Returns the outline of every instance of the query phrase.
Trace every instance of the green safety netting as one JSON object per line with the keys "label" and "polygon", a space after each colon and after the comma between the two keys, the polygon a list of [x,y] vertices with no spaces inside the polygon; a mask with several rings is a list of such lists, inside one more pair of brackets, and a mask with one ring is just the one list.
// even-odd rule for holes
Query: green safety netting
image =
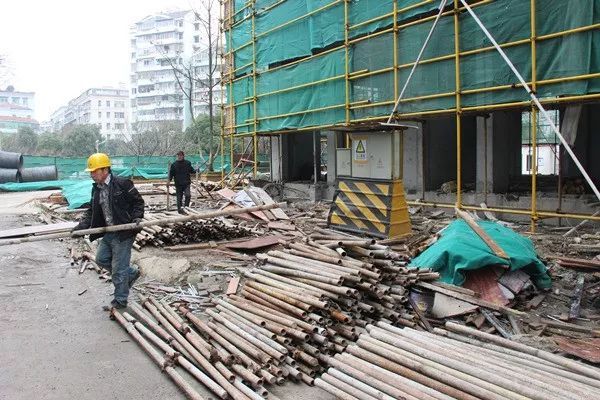
{"label": "green safety netting", "polygon": [[513,271],[521,269],[531,276],[533,283],[539,288],[545,289],[551,287],[551,279],[548,275],[545,265],[540,261],[530,240],[518,234],[512,230],[497,223],[489,221],[478,221],[478,225],[508,254],[509,260],[498,257],[493,252],[477,234],[462,220],[455,220],[443,232],[439,240],[414,259],[409,266],[423,268],[431,268],[435,271],[440,273],[440,279],[444,282],[462,286],[465,280],[465,273],[470,270],[474,270],[494,265],[506,265]]}
{"label": "green safety netting", "polygon": [[[170,156],[111,156],[113,172],[119,176],[149,179],[163,179],[167,177],[169,163],[174,162],[174,157]],[[81,178],[85,179],[89,178],[89,174],[84,171],[86,167],[87,157],[70,158],[26,155],[24,158],[24,167],[34,167],[52,165],[56,165],[58,172],[59,178]],[[215,157],[213,166],[215,171],[219,172],[223,169],[228,173],[231,163],[227,154],[222,160],[220,156]],[[196,155],[186,155],[186,159],[190,160],[194,167],[198,167],[201,171],[205,171],[207,167],[207,159]],[[265,155],[260,155],[259,160],[264,161]]]}
{"label": "green safety netting", "polygon": [[[346,53],[344,49],[328,51],[344,43],[344,1],[338,0],[256,1],[254,23],[252,19],[252,2],[239,0],[234,2],[236,23],[226,36],[228,49],[233,50],[237,78],[227,89],[233,94],[227,99],[235,104],[236,133],[254,132],[254,120],[256,116],[258,131],[271,131],[333,124],[345,121],[346,86],[344,77]],[[393,26],[393,4],[397,4],[399,29],[397,38],[398,89],[403,85],[431,26],[439,1],[423,4],[423,0],[353,0],[348,3],[349,36],[351,40],[367,34],[377,34],[367,39],[353,42],[349,49],[349,72],[388,70],[372,76],[350,79],[349,102],[388,103],[352,109],[350,119],[389,115],[394,101],[394,37],[392,32],[378,33]],[[560,78],[558,82],[538,85],[537,94],[543,98],[571,95],[582,95],[600,92],[600,78],[574,79],[561,79],[600,72],[600,30],[589,29],[563,36],[544,38],[545,35],[600,23],[600,0],[536,0],[537,81]],[[402,102],[400,111],[406,113],[455,108],[454,16],[451,12],[442,17],[424,54],[424,61],[440,56],[439,60],[419,65],[404,98],[437,95],[441,97]],[[462,107],[474,107],[492,104],[527,101],[529,97],[522,87],[472,93],[467,91],[513,84],[518,81],[496,50],[464,54],[460,58],[460,78]],[[527,40],[531,37],[530,2],[521,0],[497,0],[474,7],[475,12],[500,44],[520,41],[524,43],[505,47],[505,51],[526,80],[531,80],[531,47]],[[471,16],[464,12],[459,15],[459,44],[461,53],[489,47],[490,43]],[[302,58],[307,60],[286,67],[278,66]],[[253,60],[258,74],[251,76]],[[426,16],[430,19],[423,23],[415,23]],[[256,40],[252,43],[253,32]]]}
{"label": "green safety netting", "polygon": [[0,184],[0,191],[5,191],[18,192],[44,190],[62,189],[62,193],[69,204],[69,209],[75,209],[80,207],[84,204],[89,202],[91,197],[92,179],[76,180],[68,179],[70,180],[61,180],[23,183],[12,183]]}

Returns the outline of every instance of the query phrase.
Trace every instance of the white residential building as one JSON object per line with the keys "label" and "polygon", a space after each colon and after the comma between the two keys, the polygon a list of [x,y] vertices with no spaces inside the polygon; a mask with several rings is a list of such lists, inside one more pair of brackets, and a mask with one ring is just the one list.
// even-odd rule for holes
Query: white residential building
{"label": "white residential building", "polygon": [[0,90],[0,133],[16,133],[20,127],[30,127],[36,131],[39,126],[38,122],[35,118],[35,92],[23,92],[15,91],[13,86],[9,86],[4,90]]}
{"label": "white residential building", "polygon": [[[131,28],[131,99],[132,123],[137,123],[141,128],[165,121],[174,121],[183,122],[185,110],[189,109],[189,101],[185,93],[189,93],[189,84],[186,80],[186,76],[193,76],[194,80],[205,79],[201,74],[203,70],[201,63],[207,61],[206,38],[202,37],[202,26],[192,11],[176,11],[151,15],[134,24]],[[205,102],[206,97],[201,86],[196,84],[193,97],[194,114],[207,113]],[[220,105],[220,97],[216,97],[215,105]],[[219,57],[213,56],[215,64]],[[215,20],[215,26],[219,25]],[[202,56],[203,51],[206,56]]]}
{"label": "white residential building", "polygon": [[89,124],[98,125],[103,136],[109,139],[116,139],[128,133],[130,128],[129,120],[130,116],[128,91],[122,88],[101,87],[103,88],[91,88],[86,90],[78,97],[73,99],[65,106],[61,107],[53,113],[49,122],[43,125],[51,127],[51,131],[58,132],[76,125]]}

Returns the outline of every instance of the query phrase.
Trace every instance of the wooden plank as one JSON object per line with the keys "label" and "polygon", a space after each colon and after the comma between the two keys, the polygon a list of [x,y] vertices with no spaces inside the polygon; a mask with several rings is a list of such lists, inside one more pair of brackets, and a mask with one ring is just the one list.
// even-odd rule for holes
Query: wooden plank
{"label": "wooden plank", "polygon": [[448,296],[455,298],[483,307],[491,309],[497,311],[505,313],[510,313],[516,315],[525,315],[526,313],[503,306],[502,306],[480,299],[450,290],[440,287],[431,284],[426,282],[420,282],[415,285],[423,288],[447,295]]}
{"label": "wooden plank", "polygon": [[469,214],[455,207],[456,214],[468,224],[471,228],[486,244],[499,258],[509,259],[508,255],[504,251],[475,221]]}
{"label": "wooden plank", "polygon": [[240,282],[240,277],[235,277],[231,278],[228,284],[225,294],[228,295],[236,294],[237,292],[238,286]]}
{"label": "wooden plank", "polygon": [[[253,191],[264,204],[267,205],[275,203],[275,201],[268,195],[264,189],[256,187],[253,187]],[[280,208],[276,208],[270,210],[277,219],[290,220],[289,216]]]}
{"label": "wooden plank", "polygon": [[293,225],[289,223],[272,221],[268,223],[267,227],[271,229],[277,229],[289,231],[295,231],[296,227]]}
{"label": "wooden plank", "polygon": [[266,236],[243,241],[238,241],[234,243],[225,243],[224,246],[230,249],[249,250],[257,249],[274,245],[279,244],[279,242],[282,238],[281,236],[273,235],[271,236]]}
{"label": "wooden plank", "polygon": [[76,222],[63,222],[59,223],[43,225],[38,225],[11,229],[0,231],[0,238],[20,237],[29,235],[44,234],[60,232],[69,231],[79,223]]}
{"label": "wooden plank", "polygon": [[[235,202],[233,199],[237,193],[234,191],[228,188],[224,188],[216,192],[218,194],[224,198],[228,200],[233,204],[238,207],[245,208],[247,208]],[[261,211],[253,211],[255,212],[251,212],[251,214],[260,219],[266,222],[269,222],[269,220],[265,214]]]}
{"label": "wooden plank", "polygon": [[507,305],[509,302],[502,292],[497,281],[497,276],[492,267],[486,267],[481,269],[469,271],[466,272],[466,279],[463,285],[464,288],[470,289],[479,294],[481,299],[485,300],[492,303],[503,306]]}
{"label": "wooden plank", "polygon": [[[254,203],[254,204],[258,206],[260,205],[264,205],[264,202],[260,199],[253,193],[251,189],[244,189],[244,191],[250,198]],[[269,210],[265,210],[267,211],[264,211],[265,216],[270,220],[273,221],[277,219]]]}

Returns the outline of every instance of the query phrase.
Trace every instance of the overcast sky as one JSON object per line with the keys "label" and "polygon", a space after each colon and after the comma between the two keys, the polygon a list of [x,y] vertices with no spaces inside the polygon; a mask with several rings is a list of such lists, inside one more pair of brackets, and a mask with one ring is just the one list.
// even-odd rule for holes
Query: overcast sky
{"label": "overcast sky", "polygon": [[99,86],[117,86],[120,82],[127,85],[129,77],[129,26],[149,14],[165,10],[199,8],[196,4],[199,0],[0,0],[0,52],[7,55],[14,72],[13,84],[16,90],[36,92],[36,117],[40,122],[48,119],[51,113],[88,88]]}

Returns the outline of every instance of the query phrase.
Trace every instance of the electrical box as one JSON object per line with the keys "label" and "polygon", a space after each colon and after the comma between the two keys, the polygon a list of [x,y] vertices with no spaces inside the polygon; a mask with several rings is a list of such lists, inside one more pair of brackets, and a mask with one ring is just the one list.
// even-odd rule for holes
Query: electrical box
{"label": "electrical box", "polygon": [[336,172],[338,176],[351,176],[352,172],[351,165],[351,149],[343,148],[336,148]]}
{"label": "electrical box", "polygon": [[[390,180],[401,179],[401,135],[397,132],[367,132],[365,133],[354,133],[350,135],[352,145],[351,148],[351,171],[349,175],[343,165],[340,166],[340,162],[341,149],[338,149],[338,176],[350,176],[354,178],[360,178]],[[348,159],[345,152],[342,156],[344,161]]]}

